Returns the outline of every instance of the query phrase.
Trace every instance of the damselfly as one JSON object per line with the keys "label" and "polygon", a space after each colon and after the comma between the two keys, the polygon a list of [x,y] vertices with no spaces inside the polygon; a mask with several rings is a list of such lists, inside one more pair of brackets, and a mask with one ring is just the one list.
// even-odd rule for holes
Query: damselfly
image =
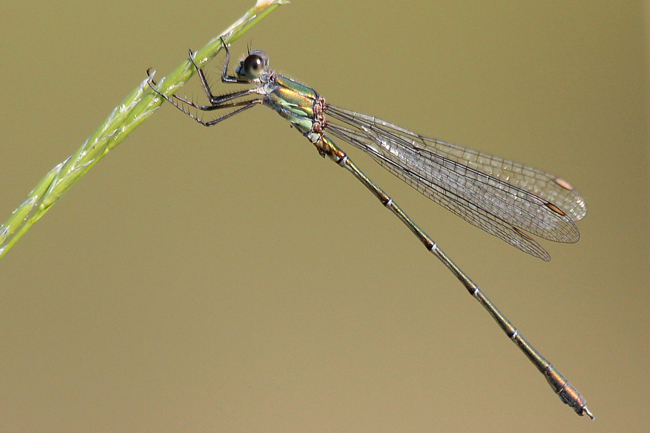
{"label": "damselfly", "polygon": [[[197,72],[210,104],[205,106],[175,95],[171,98],[158,91],[152,78],[149,85],[157,94],[204,126],[211,126],[257,105],[264,105],[276,111],[315,146],[321,156],[327,157],[350,172],[405,224],[430,252],[443,262],[477,300],[545,377],[555,393],[578,414],[594,418],[581,395],[517,330],[476,285],[405,212],[350,159],[332,140],[330,136],[340,139],[365,152],[386,169],[432,200],[474,225],[527,253],[547,261],[551,256],[527,232],[552,241],[574,243],[580,238],[574,222],[586,216],[586,205],[578,193],[564,180],[534,168],[442,141],[425,137],[385,121],[329,104],[315,90],[269,69],[269,56],[261,50],[250,51],[237,67],[234,75],[228,75],[230,55],[227,45],[222,41],[227,54],[221,77],[223,83],[249,85],[247,89],[218,96],[214,95],[203,71],[195,62],[190,50],[190,60]],[[200,111],[231,110],[226,114],[206,122],[190,112],[188,106]]]}

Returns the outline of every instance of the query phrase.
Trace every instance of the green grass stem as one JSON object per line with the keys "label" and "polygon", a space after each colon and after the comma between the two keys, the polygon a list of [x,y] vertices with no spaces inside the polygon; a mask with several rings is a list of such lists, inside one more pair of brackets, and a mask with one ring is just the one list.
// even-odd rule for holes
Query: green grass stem
{"label": "green grass stem", "polygon": [[[54,203],[98,161],[127,137],[136,128],[148,118],[162,103],[162,99],[148,89],[147,78],[119,105],[113,111],[98,130],[71,156],[50,171],[29,194],[26,200],[13,212],[11,216],[0,228],[0,258],[4,256],[29,228],[44,215]],[[201,66],[217,55],[222,48],[221,37],[228,43],[233,42],[280,5],[287,2],[281,0],[258,0],[255,6],[246,12],[241,18],[195,53],[195,61]],[[169,96],[173,94],[196,73],[189,60],[186,60],[168,76],[160,80],[158,88],[163,93]]]}

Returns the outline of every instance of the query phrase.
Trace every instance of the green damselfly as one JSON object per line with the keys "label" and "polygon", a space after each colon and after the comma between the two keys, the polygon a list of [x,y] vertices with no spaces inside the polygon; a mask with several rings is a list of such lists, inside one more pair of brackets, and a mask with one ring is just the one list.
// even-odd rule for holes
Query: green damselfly
{"label": "green damselfly", "polygon": [[[352,161],[331,139],[330,135],[361,149],[386,169],[429,198],[476,226],[529,254],[547,261],[551,256],[527,232],[556,242],[573,243],[579,239],[579,232],[574,222],[586,216],[586,205],[581,196],[564,180],[537,169],[439,140],[425,137],[385,121],[329,104],[313,89],[269,69],[269,56],[261,50],[250,51],[237,67],[234,75],[228,75],[230,52],[222,39],[227,58],[220,78],[223,83],[249,85],[247,89],[218,96],[214,95],[203,71],[195,62],[190,50],[190,60],[197,72],[210,104],[205,106],[175,95],[171,98],[159,92],[152,77],[149,85],[160,96],[204,126],[211,126],[257,105],[264,105],[276,111],[315,146],[321,156],[327,157],[350,172],[405,224],[430,252],[443,262],[477,300],[545,377],[555,393],[578,414],[594,418],[581,395],[517,330],[476,285],[404,211]],[[193,114],[187,107],[202,111],[233,110],[207,122]]]}

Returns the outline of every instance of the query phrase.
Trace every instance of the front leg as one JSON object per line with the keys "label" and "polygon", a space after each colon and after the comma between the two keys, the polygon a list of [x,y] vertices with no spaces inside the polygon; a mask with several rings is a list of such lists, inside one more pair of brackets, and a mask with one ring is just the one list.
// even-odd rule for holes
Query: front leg
{"label": "front leg", "polygon": [[245,84],[249,84],[252,82],[247,78],[241,78],[238,76],[234,76],[228,75],[228,71],[230,56],[230,52],[226,43],[222,36],[221,41],[224,48],[226,52],[226,59],[223,71],[222,72],[221,81],[224,83],[234,83]]}

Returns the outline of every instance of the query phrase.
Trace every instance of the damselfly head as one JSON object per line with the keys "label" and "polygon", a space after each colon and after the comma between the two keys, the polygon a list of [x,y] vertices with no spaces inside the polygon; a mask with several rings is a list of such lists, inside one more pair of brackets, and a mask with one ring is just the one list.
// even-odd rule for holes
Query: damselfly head
{"label": "damselfly head", "polygon": [[239,78],[257,79],[268,69],[269,63],[269,57],[264,51],[258,50],[254,50],[247,55],[239,64],[236,69],[236,73]]}

